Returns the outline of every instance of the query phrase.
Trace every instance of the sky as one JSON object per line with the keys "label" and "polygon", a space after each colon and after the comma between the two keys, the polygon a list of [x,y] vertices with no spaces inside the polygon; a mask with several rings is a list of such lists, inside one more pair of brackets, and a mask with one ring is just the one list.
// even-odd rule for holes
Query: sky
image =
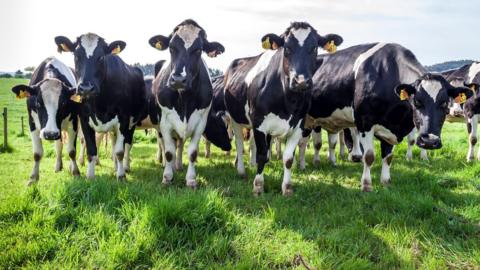
{"label": "sky", "polygon": [[334,33],[343,36],[344,42],[339,49],[358,44],[383,41],[398,43],[411,50],[424,65],[428,65],[449,60],[480,59],[480,1],[472,0],[447,1],[443,0],[309,0],[217,0],[176,0],[162,1],[138,0],[134,1],[88,0],[75,1],[43,0],[2,0],[0,7],[0,71],[13,71],[30,66],[36,66],[47,57],[55,56],[73,67],[73,57],[71,53],[57,54],[54,37],[58,35],[68,36],[73,41],[79,35],[89,32],[96,33],[107,41],[122,40],[128,44],[120,56],[128,63],[152,63],[169,57],[168,51],[158,51],[148,45],[148,38],[160,34],[168,36],[176,25],[188,18],[193,19],[206,30],[209,41],[218,41],[226,47],[225,53],[215,58],[210,59],[204,55],[209,67],[225,70],[233,59],[260,54],[262,50],[260,38],[267,33],[281,34],[294,21],[307,21],[321,34]]}

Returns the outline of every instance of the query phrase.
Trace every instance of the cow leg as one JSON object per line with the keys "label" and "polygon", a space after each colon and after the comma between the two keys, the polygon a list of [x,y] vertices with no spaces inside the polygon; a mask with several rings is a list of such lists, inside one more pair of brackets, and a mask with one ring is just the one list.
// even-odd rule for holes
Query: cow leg
{"label": "cow leg", "polygon": [[282,139],[280,138],[276,138],[275,140],[276,152],[276,156],[277,160],[280,160],[282,157]]}
{"label": "cow leg", "polygon": [[293,133],[286,139],[286,145],[284,150],[283,157],[284,172],[282,186],[282,193],[285,197],[293,194],[293,188],[291,182],[291,169],[293,164],[295,148],[296,148],[299,142],[302,137],[302,131],[299,127],[293,131]]}
{"label": "cow leg", "polygon": [[59,172],[63,169],[62,156],[62,151],[63,145],[61,137],[60,139],[59,139],[55,141],[56,157],[55,172]]}
{"label": "cow leg", "polygon": [[420,148],[420,156],[422,160],[427,161],[429,160],[428,155],[428,154],[427,150],[422,148],[421,150]]}
{"label": "cow leg", "polygon": [[[107,133],[96,133],[96,145],[100,148],[101,148],[103,139],[105,138],[106,134]],[[99,166],[100,165],[99,156],[100,155],[97,155],[96,164],[97,165]],[[108,141],[106,138],[105,141]],[[107,153],[107,151],[104,152]]]}
{"label": "cow leg", "polygon": [[[124,129],[118,125],[122,124],[117,125],[117,126],[115,130],[116,136],[116,140],[114,146],[114,152],[116,159],[116,173],[117,179],[121,182],[127,181],[126,180],[125,169],[123,165],[123,162],[125,154],[125,139],[127,135],[128,131],[129,130],[122,130]],[[124,124],[124,125],[128,126],[128,122]]]}
{"label": "cow leg", "polygon": [[187,152],[189,160],[189,162],[186,177],[186,186],[196,190],[197,184],[196,177],[195,164],[197,160],[198,155],[199,143],[205,130],[208,115],[209,111],[207,109],[205,113],[202,117],[198,123],[194,131],[190,142],[188,146]]}
{"label": "cow leg", "polygon": [[86,149],[87,147],[87,168],[86,177],[89,179],[93,179],[95,176],[95,165],[97,157],[97,150],[95,136],[95,131],[89,126],[88,122],[89,121],[85,119],[81,119],[81,126],[85,141]]}
{"label": "cow leg", "polygon": [[328,159],[329,159],[331,164],[334,166],[336,165],[336,155],[335,151],[338,138],[338,133],[328,133],[328,146],[329,144]]}
{"label": "cow leg", "polygon": [[346,156],[345,145],[346,147],[345,142],[344,132],[343,130],[338,133],[339,145],[339,153],[340,159],[345,160],[347,155]]}
{"label": "cow leg", "polygon": [[349,154],[349,160],[351,160],[353,162],[358,162],[362,161],[362,157],[363,155],[362,150],[360,146],[359,134],[356,128],[349,128],[352,140],[352,150]]}
{"label": "cow leg", "polygon": [[406,157],[408,161],[411,161],[413,157],[412,149],[415,143],[415,129],[413,129],[407,136],[407,150]]}
{"label": "cow leg", "polygon": [[374,151],[373,144],[374,130],[362,132],[360,134],[360,142],[364,150],[363,160],[364,166],[361,182],[361,186],[363,191],[368,192],[372,191],[372,184],[370,171],[372,165],[374,161]]}
{"label": "cow leg", "polygon": [[302,137],[299,141],[299,146],[298,144],[299,150],[299,167],[302,171],[303,170],[306,168],[305,155],[309,137],[307,134],[307,137]]}
{"label": "cow leg", "polygon": [[77,133],[72,126],[67,129],[68,137],[67,146],[67,150],[70,160],[70,171],[73,176],[80,176],[80,175],[79,169],[76,162],[76,143]]}
{"label": "cow leg", "polygon": [[382,165],[381,178],[381,183],[384,185],[389,185],[390,183],[390,168],[393,157],[393,150],[394,146],[382,140],[381,143],[381,147]]}
{"label": "cow leg", "polygon": [[173,177],[174,157],[176,150],[176,145],[174,139],[172,138],[171,131],[166,129],[162,129],[162,138],[164,147],[165,155],[165,162],[163,176],[162,184],[166,186],[171,184]]}
{"label": "cow leg", "polygon": [[206,138],[205,141],[205,158],[210,158],[211,155],[210,150],[211,145],[210,140],[209,142]]}
{"label": "cow leg", "polygon": [[131,170],[130,161],[131,163],[130,154],[133,143],[133,137],[135,129],[135,128],[130,129],[132,130],[127,130],[126,132],[124,146],[125,156],[124,154],[123,164],[125,172],[129,173]]}
{"label": "cow leg", "polygon": [[256,156],[257,149],[255,140],[253,134],[252,136],[253,130],[250,130],[251,134],[250,135],[250,145],[249,149],[250,151],[250,164],[252,167],[256,165],[257,163]]}
{"label": "cow leg", "polygon": [[175,170],[180,171],[183,169],[183,165],[182,160],[183,154],[184,140],[179,138],[176,142],[177,144],[177,149],[176,147],[177,154],[176,152],[175,166]]}
{"label": "cow leg", "polygon": [[254,139],[256,147],[257,147],[256,151],[257,169],[256,175],[253,182],[253,192],[256,197],[264,192],[264,179],[263,172],[265,164],[268,162],[268,147],[267,136],[262,132],[255,129],[251,129],[255,131],[253,131],[253,136],[249,139]]}
{"label": "cow leg", "polygon": [[85,162],[85,156],[86,146],[84,137],[83,133],[80,128],[79,132],[80,142],[80,151],[78,159],[78,163],[82,166],[84,166]]}
{"label": "cow leg", "polygon": [[236,149],[237,155],[236,153],[235,163],[239,176],[246,179],[246,174],[243,159],[243,149],[244,151],[243,145],[244,147],[243,140],[243,132],[242,127],[238,124],[232,119],[232,123],[231,121],[233,132],[235,137]]}
{"label": "cow leg", "polygon": [[472,118],[468,118],[467,121],[467,130],[469,134],[469,148],[467,156],[467,162],[469,162],[473,161],[474,157],[474,149],[477,142],[477,131],[478,119],[478,115],[474,115]]}
{"label": "cow leg", "polygon": [[163,149],[164,149],[162,142],[161,134],[160,131],[157,131],[157,148],[158,146],[156,157],[158,162],[164,166],[165,166],[165,162]]}
{"label": "cow leg", "polygon": [[312,134],[314,146],[314,157],[313,162],[315,166],[319,166],[320,164],[320,157],[319,155],[322,144],[321,128],[315,128]]}
{"label": "cow leg", "polygon": [[30,179],[27,183],[28,187],[29,186],[39,181],[39,167],[40,161],[43,156],[43,149],[42,142],[39,135],[39,130],[35,130],[31,132],[32,146],[33,150],[34,164],[32,172]]}

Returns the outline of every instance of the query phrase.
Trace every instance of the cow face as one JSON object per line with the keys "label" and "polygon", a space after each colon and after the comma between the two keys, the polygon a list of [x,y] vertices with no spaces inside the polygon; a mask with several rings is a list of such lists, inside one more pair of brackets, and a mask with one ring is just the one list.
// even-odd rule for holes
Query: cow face
{"label": "cow face", "polygon": [[46,79],[32,86],[22,85],[13,86],[12,91],[16,94],[17,98],[29,98],[34,107],[34,111],[37,115],[40,123],[40,135],[41,139],[54,140],[60,139],[60,129],[62,120],[68,117],[70,104],[69,101],[75,90],[69,87],[59,80],[55,79]]}
{"label": "cow face", "polygon": [[401,84],[394,89],[401,100],[409,100],[413,106],[414,111],[413,118],[415,126],[419,131],[419,135],[417,139],[417,145],[422,148],[427,149],[437,149],[442,147],[441,138],[441,131],[448,109],[449,99],[453,97],[456,103],[463,103],[466,99],[472,95],[472,91],[468,88],[464,87],[454,87],[450,84],[440,75],[426,74],[412,84]]}
{"label": "cow face", "polygon": [[335,34],[329,34],[325,36],[319,35],[314,28],[307,23],[301,22],[295,22],[280,36],[269,34],[265,35],[262,39],[262,48],[275,50],[279,49],[283,50],[283,69],[288,79],[288,89],[295,91],[304,91],[311,88],[312,84],[312,77],[316,67],[316,61],[317,51],[319,46],[330,52],[335,52],[336,46],[340,45],[343,41],[341,37]]}
{"label": "cow face", "polygon": [[57,36],[55,39],[59,52],[74,52],[75,72],[78,83],[76,92],[84,98],[86,98],[97,95],[99,93],[105,74],[105,56],[112,54],[118,54],[125,48],[126,43],[122,41],[115,41],[109,44],[104,41],[105,40],[92,32],[79,36],[74,44],[68,38],[61,36]]}
{"label": "cow face", "polygon": [[214,57],[224,52],[224,48],[219,42],[208,42],[205,31],[193,20],[186,20],[177,26],[169,37],[158,35],[150,38],[149,43],[151,46],[159,50],[169,49],[171,58],[171,74],[169,74],[168,85],[177,90],[184,90],[191,89],[193,83],[199,72],[199,64],[202,52],[206,52],[209,57]]}

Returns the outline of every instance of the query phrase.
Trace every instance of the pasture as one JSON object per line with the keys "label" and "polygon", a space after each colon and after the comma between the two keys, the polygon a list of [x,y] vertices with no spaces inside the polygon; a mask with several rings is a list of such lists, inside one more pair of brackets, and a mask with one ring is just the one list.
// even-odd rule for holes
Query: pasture
{"label": "pasture", "polygon": [[[0,268],[39,268],[158,269],[303,269],[307,266],[317,269],[480,269],[480,163],[466,164],[467,139],[465,125],[446,123],[442,135],[444,148],[430,153],[430,162],[420,160],[418,147],[414,151],[414,161],[405,161],[406,140],[395,148],[392,170],[392,186],[384,187],[379,183],[381,164],[378,143],[372,174],[374,192],[362,193],[359,188],[362,165],[339,160],[335,168],[326,159],[326,137],[322,151],[321,165],[315,168],[312,163],[313,148],[307,150],[307,167],[306,171],[293,170],[294,196],[285,198],[281,194],[282,163],[277,160],[270,161],[265,170],[265,194],[256,199],[252,194],[253,167],[248,167],[248,183],[237,176],[233,164],[233,154],[229,157],[213,147],[212,158],[204,159],[203,143],[197,169],[199,188],[195,191],[186,188],[184,180],[186,169],[176,175],[172,186],[165,188],[161,186],[162,168],[155,159],[156,141],[154,134],[145,135],[143,131],[136,131],[132,155],[132,172],[127,175],[127,184],[117,182],[109,155],[101,148],[101,166],[97,167],[97,177],[93,182],[85,179],[85,167],[80,168],[82,177],[74,178],[65,170],[54,174],[54,143],[44,143],[45,154],[40,166],[40,182],[34,187],[25,186],[33,165],[28,125],[24,136],[20,136],[20,116],[27,116],[25,100],[17,100],[9,88],[26,80],[2,79],[0,83],[0,108],[9,107],[9,141],[13,151],[0,154]],[[68,157],[64,150],[64,168],[68,167]]]}

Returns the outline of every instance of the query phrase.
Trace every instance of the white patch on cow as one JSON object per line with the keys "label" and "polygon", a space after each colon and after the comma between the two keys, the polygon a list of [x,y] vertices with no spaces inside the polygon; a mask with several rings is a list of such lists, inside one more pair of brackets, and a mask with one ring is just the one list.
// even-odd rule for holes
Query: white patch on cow
{"label": "white patch on cow", "polygon": [[393,149],[392,147],[392,152],[387,155],[386,157],[382,159],[382,163],[381,178],[380,177],[382,185],[383,184],[388,184],[390,181],[390,165],[388,162],[389,157],[393,155]]}
{"label": "white patch on cow", "polygon": [[260,125],[257,129],[265,134],[269,134],[274,137],[281,137],[285,136],[288,132],[290,128],[289,122],[291,117],[288,120],[280,118],[279,116],[272,113],[267,114],[264,119]]}
{"label": "white patch on cow", "polygon": [[248,104],[248,100],[247,100],[244,107],[245,112],[245,116],[248,121],[249,124],[247,125],[251,126],[252,124],[250,117],[250,109]]}
{"label": "white patch on cow", "polygon": [[358,71],[363,63],[369,58],[386,45],[388,43],[379,43],[377,44],[365,52],[359,55],[356,60],[353,67],[354,76],[356,79]]}
{"label": "white patch on cow", "polygon": [[175,108],[170,109],[161,105],[159,105],[161,109],[162,115],[160,122],[160,126],[162,130],[175,131],[180,138],[183,139],[185,138],[186,128],[187,130],[187,124],[185,118],[183,121],[180,117]]}
{"label": "white patch on cow", "polygon": [[92,156],[91,160],[89,161],[88,162],[86,176],[89,179],[93,179],[95,176],[95,166],[97,158],[97,156]]}
{"label": "white patch on cow", "polygon": [[302,137],[302,131],[300,127],[299,127],[301,120],[293,130],[290,135],[287,139],[284,150],[283,155],[284,172],[282,184],[282,193],[287,196],[290,191],[291,193],[291,168],[288,168],[286,165],[289,161],[294,159],[294,152],[299,142]]}
{"label": "white patch on cow", "polygon": [[47,65],[51,65],[61,74],[67,79],[71,86],[76,86],[77,84],[75,77],[71,69],[62,62],[56,58],[54,57],[52,57],[50,61],[47,64]]}
{"label": "white patch on cow", "polygon": [[374,156],[374,147],[373,143],[374,133],[373,129],[371,130],[363,133],[359,135],[359,139],[362,147],[363,147],[364,151],[363,160],[363,164],[364,166],[361,181],[362,190],[367,191],[371,191],[372,182],[371,179],[371,175],[370,170],[372,165],[368,165],[365,158],[367,153],[369,152],[373,154]]}
{"label": "white patch on cow", "polygon": [[435,102],[437,97],[439,93],[442,88],[442,86],[440,82],[433,80],[422,80],[421,85],[425,91],[434,101]]}
{"label": "white patch on cow", "polygon": [[[95,124],[95,122],[92,117],[90,117],[88,122],[91,127],[97,132],[102,132],[102,133],[106,132],[111,131],[119,124],[118,116],[115,116],[114,118],[109,121],[104,123],[97,119],[96,120],[97,124]],[[97,118],[94,116],[93,116],[93,117]]]}
{"label": "white patch on cow", "polygon": [[43,82],[40,86],[40,90],[45,108],[47,112],[48,119],[45,127],[40,132],[40,137],[44,139],[44,132],[60,132],[56,122],[56,116],[58,108],[60,95],[62,89],[62,85],[61,81],[54,79],[50,79]]}
{"label": "white patch on cow", "polygon": [[321,118],[317,118],[315,119],[308,115],[305,126],[308,128],[312,128],[318,126],[320,126],[326,130],[330,133],[337,133],[345,128],[351,127],[355,126],[354,121],[353,107],[348,106],[341,109],[337,108],[329,117]]}
{"label": "white patch on cow", "polygon": [[398,144],[398,140],[396,136],[390,130],[383,126],[378,124],[375,124],[372,129],[373,129],[375,135],[383,139],[390,144],[394,145],[397,144]]}
{"label": "white patch on cow", "polygon": [[182,72],[179,74],[184,77],[187,75],[185,67],[183,67]]}
{"label": "white patch on cow", "polygon": [[250,70],[245,78],[245,83],[249,86],[257,75],[267,69],[271,61],[271,60],[277,51],[275,50],[266,50],[260,57],[254,67]]}
{"label": "white patch on cow", "polygon": [[190,137],[195,130],[197,130],[198,125],[204,125],[203,121],[206,121],[206,117],[209,113],[211,104],[207,107],[202,109],[195,109],[189,117],[187,126],[186,133],[184,138]]}
{"label": "white patch on cow", "polygon": [[90,33],[81,36],[80,41],[81,46],[84,48],[86,55],[87,58],[90,58],[93,54],[98,44],[99,37],[96,35],[92,33]]}
{"label": "white patch on cow", "polygon": [[467,83],[472,83],[472,82],[477,74],[480,72],[480,62],[478,63],[472,63],[469,69],[468,77],[467,79]]}
{"label": "white patch on cow", "polygon": [[34,122],[36,130],[40,131],[41,127],[40,121],[38,115],[35,111],[31,111],[31,116]]}
{"label": "white patch on cow", "polygon": [[292,35],[296,38],[300,46],[303,46],[304,43],[311,31],[311,28],[309,27],[307,28],[302,28],[294,29],[290,31]]}
{"label": "white patch on cow", "polygon": [[202,30],[194,25],[188,24],[179,27],[175,34],[176,35],[178,36],[183,40],[185,48],[186,49],[190,48],[194,42],[199,36],[199,32]]}
{"label": "white patch on cow", "polygon": [[136,122],[134,122],[134,117],[132,116],[130,116],[129,123],[129,129],[131,129],[136,126]]}

